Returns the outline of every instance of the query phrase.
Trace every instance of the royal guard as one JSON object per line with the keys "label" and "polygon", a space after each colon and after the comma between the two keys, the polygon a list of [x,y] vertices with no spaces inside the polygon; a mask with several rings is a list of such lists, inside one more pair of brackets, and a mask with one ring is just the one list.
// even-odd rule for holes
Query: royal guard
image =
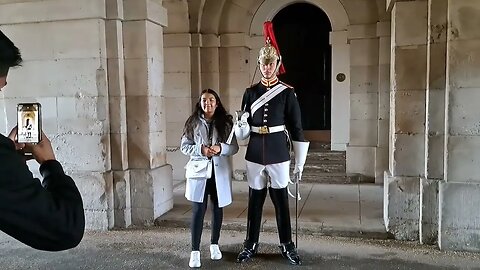
{"label": "royal guard", "polygon": [[281,253],[291,264],[300,265],[301,261],[293,241],[288,198],[288,185],[290,181],[290,145],[293,146],[295,161],[293,182],[300,180],[309,145],[305,140],[302,127],[300,108],[293,88],[277,79],[277,73],[284,71],[275,39],[271,22],[266,22],[264,26],[265,44],[259,51],[258,62],[262,77],[260,82],[246,89],[242,102],[242,111],[237,112],[237,121],[234,128],[237,138],[244,140],[250,137],[245,157],[249,190],[247,233],[243,249],[237,257],[237,262],[248,262],[256,253],[258,248],[263,206],[268,191],[275,208]]}

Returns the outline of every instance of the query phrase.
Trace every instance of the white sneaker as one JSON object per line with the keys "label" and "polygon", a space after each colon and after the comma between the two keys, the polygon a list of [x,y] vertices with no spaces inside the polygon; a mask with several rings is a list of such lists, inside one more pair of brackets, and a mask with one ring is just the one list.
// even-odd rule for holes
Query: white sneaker
{"label": "white sneaker", "polygon": [[211,259],[214,260],[220,260],[222,258],[222,254],[219,248],[218,244],[212,244],[210,245],[210,249]]}
{"label": "white sneaker", "polygon": [[192,251],[190,256],[189,267],[192,268],[197,268],[201,267],[200,255],[200,251]]}

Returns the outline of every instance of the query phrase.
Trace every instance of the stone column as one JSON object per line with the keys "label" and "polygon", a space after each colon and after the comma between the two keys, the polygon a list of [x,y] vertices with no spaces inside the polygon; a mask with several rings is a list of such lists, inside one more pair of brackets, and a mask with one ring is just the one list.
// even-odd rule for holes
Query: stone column
{"label": "stone column", "polygon": [[441,249],[456,250],[480,251],[479,233],[480,229],[480,214],[479,210],[480,200],[480,107],[478,103],[480,99],[480,33],[478,29],[480,13],[480,2],[473,0],[448,0],[448,7],[447,65],[446,84],[446,124],[445,131],[446,135],[445,146],[445,167],[444,172],[445,182],[440,182],[439,193],[439,245]]}
{"label": "stone column", "polygon": [[128,168],[127,128],[126,117],[126,106],[124,68],[123,39],[122,23],[123,17],[123,0],[107,0],[106,5],[107,19],[105,23],[106,31],[107,58],[109,110],[110,112],[110,134],[112,163],[113,183],[113,203],[114,213],[113,226],[123,228],[131,226],[130,174]]}
{"label": "stone column", "polygon": [[376,33],[376,24],[370,24],[368,25],[353,25],[349,26],[348,36],[350,41],[350,72],[351,76],[350,83],[350,139],[347,149],[346,169],[348,173],[359,173],[366,177],[372,178],[375,177],[375,149],[377,145],[378,115],[378,107],[379,43]]}
{"label": "stone column", "polygon": [[[220,95],[226,109],[234,116],[235,110],[240,110],[245,89],[250,86],[251,82],[250,77],[251,56],[250,51],[250,37],[242,33],[238,34],[224,34],[220,36],[220,42],[221,46],[219,50],[220,90]],[[233,169],[235,179],[243,179],[244,172],[246,172],[245,154],[246,150],[246,141],[239,141],[240,147],[239,152],[232,157],[233,163]],[[251,53],[258,55],[258,50]],[[257,82],[261,79],[261,74],[258,78]],[[264,46],[262,44],[258,46]]]}
{"label": "stone column", "polygon": [[379,39],[379,53],[378,76],[378,104],[377,127],[377,146],[375,149],[375,183],[383,183],[384,179],[384,171],[388,170],[389,151],[388,146],[390,102],[390,80],[391,38],[390,34],[391,26],[390,22],[378,22],[376,26],[377,36]]}
{"label": "stone column", "polygon": [[243,94],[246,88],[250,86],[249,78],[250,38],[244,34],[224,34],[220,36],[221,45],[220,50],[220,91],[222,100],[227,110],[233,114],[235,110],[240,110]]}
{"label": "stone column", "polygon": [[401,2],[397,1],[394,5],[392,12],[392,35],[390,116],[389,155],[389,172],[385,172],[384,189],[384,220],[387,231],[391,233],[398,239],[414,240],[418,239],[420,207],[419,200],[419,178],[424,174],[425,154],[425,107],[427,56],[427,19],[428,7],[426,1],[417,1]]}
{"label": "stone column", "polygon": [[433,244],[437,242],[438,234],[438,186],[439,180],[443,180],[444,176],[443,172],[445,131],[445,90],[446,60],[447,13],[447,6],[448,0],[436,0],[428,2],[428,35],[427,58],[427,85],[426,106],[427,110],[426,121],[425,144],[425,177],[421,177],[420,188],[420,225],[419,230],[420,238],[420,242],[426,244]]}
{"label": "stone column", "polygon": [[[230,88],[229,99],[230,105],[228,109],[233,114],[236,110],[240,110],[243,95],[245,90],[253,84],[260,82],[262,76],[257,63],[259,51],[265,44],[265,39],[263,35],[253,35],[245,37],[244,39],[243,34],[234,34],[233,37],[235,36],[239,37],[236,42],[237,52],[232,54],[221,54],[228,58],[222,58],[221,62],[223,66],[228,67],[227,61],[235,61],[237,66],[235,71],[231,74],[238,74],[237,78],[232,78],[234,81],[229,82],[227,81],[221,83]],[[248,140],[238,141],[239,147],[239,151],[232,158],[233,177],[237,180],[246,180],[246,166],[245,157]],[[222,46],[226,46],[226,40],[227,36],[223,37]],[[227,51],[229,49],[225,47],[223,50]]]}
{"label": "stone column", "polygon": [[[331,83],[332,81],[331,112],[331,150],[336,151],[346,151],[347,145],[349,141],[350,113],[350,60],[350,46],[348,43],[348,31],[334,31],[330,33],[330,44],[332,48],[332,74]],[[343,74],[346,75],[344,79],[345,80],[337,79],[337,75]]]}
{"label": "stone column", "polygon": [[10,70],[9,84],[4,90],[4,100],[6,117],[2,117],[8,130],[16,124],[15,106],[19,102],[40,102],[42,106],[43,129],[51,140],[57,158],[62,164],[67,173],[74,179],[82,195],[85,209],[87,229],[105,230],[113,225],[113,178],[111,172],[109,106],[109,92],[107,80],[106,17],[106,1],[90,0],[81,1],[71,0],[19,1],[12,0],[7,4],[0,4],[0,23],[2,31],[12,39],[21,50],[25,61],[22,67]]}
{"label": "stone column", "polygon": [[193,63],[190,56],[192,40],[191,35],[187,33],[177,33],[175,34],[164,34],[164,40],[165,68],[165,98],[167,121],[167,159],[173,168],[173,179],[184,179],[185,172],[184,167],[188,160],[188,157],[182,154],[179,149],[180,142],[185,122],[192,112],[192,104],[194,100],[191,96],[192,86],[191,79],[194,73],[198,75],[198,72],[191,72]]}
{"label": "stone column", "polygon": [[124,46],[126,94],[127,130],[128,160],[130,171],[131,214],[132,224],[137,225],[151,224],[155,218],[169,210],[173,207],[173,192],[172,169],[170,165],[166,163],[166,123],[164,94],[164,73],[163,28],[167,23],[167,14],[160,1],[146,0],[124,0],[124,15],[123,28]]}
{"label": "stone column", "polygon": [[210,88],[214,90],[218,93],[220,84],[219,55],[220,40],[219,36],[212,34],[204,34],[200,35],[200,44],[201,48],[200,49],[200,89],[192,89],[192,98],[196,102],[199,95],[198,95],[203,89]]}

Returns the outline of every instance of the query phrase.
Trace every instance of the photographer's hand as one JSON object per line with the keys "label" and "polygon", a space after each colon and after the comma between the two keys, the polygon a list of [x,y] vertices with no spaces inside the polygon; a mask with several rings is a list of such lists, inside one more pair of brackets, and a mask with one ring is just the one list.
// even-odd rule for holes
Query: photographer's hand
{"label": "photographer's hand", "polygon": [[55,155],[50,141],[43,131],[42,132],[42,139],[39,143],[35,144],[26,144],[25,148],[27,148],[32,154],[35,159],[39,164],[43,164],[46,161],[51,160],[55,160]]}
{"label": "photographer's hand", "polygon": [[22,150],[25,146],[25,144],[23,143],[18,143],[16,142],[16,138],[18,130],[17,126],[15,126],[10,132],[8,136],[8,138],[12,140],[15,146],[15,149],[18,150]]}
{"label": "photographer's hand", "polygon": [[25,143],[17,143],[16,140],[18,130],[16,125],[10,132],[8,136],[8,138],[12,140],[15,146],[15,150],[21,155],[25,158],[24,159],[25,162],[34,158],[30,155],[25,155]]}

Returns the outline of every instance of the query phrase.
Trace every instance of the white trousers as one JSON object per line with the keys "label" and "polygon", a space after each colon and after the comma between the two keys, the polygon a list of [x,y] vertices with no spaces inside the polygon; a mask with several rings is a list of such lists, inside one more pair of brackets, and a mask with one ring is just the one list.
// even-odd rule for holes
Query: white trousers
{"label": "white trousers", "polygon": [[251,189],[260,190],[265,188],[269,185],[269,186],[275,189],[281,189],[287,187],[289,182],[290,161],[286,161],[281,163],[271,164],[267,165],[263,165],[248,161],[246,161],[247,176],[247,180],[249,185]]}

